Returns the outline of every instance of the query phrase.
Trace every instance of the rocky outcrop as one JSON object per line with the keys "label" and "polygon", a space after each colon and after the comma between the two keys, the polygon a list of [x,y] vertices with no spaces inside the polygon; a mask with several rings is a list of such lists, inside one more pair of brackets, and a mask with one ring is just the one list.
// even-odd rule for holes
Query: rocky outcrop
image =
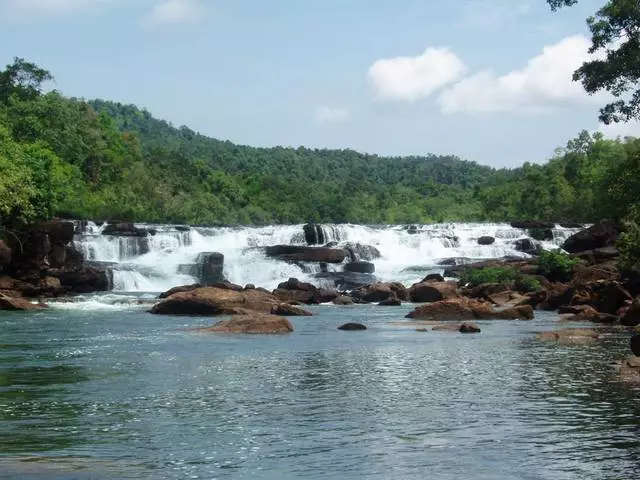
{"label": "rocky outcrop", "polygon": [[489,303],[463,297],[454,299],[443,300],[418,307],[407,315],[407,318],[427,320],[448,321],[459,321],[479,319],[521,319],[525,320],[532,319],[534,313],[531,305],[524,305],[495,310]]}
{"label": "rocky outcrop", "polygon": [[359,260],[368,261],[374,260],[381,257],[380,251],[374,246],[357,243],[347,243],[342,247],[346,250],[351,261],[355,261]]}
{"label": "rocky outcrop", "polygon": [[544,332],[537,335],[538,340],[552,342],[556,342],[564,344],[579,344],[592,343],[598,340],[600,337],[599,333],[593,329],[561,329],[559,330]]}
{"label": "rocky outcrop", "polygon": [[351,296],[361,302],[380,302],[386,300],[391,297],[396,297],[401,300],[408,301],[409,297],[407,289],[401,283],[395,282],[391,283],[379,282],[355,290],[351,292]]}
{"label": "rocky outcrop", "polygon": [[314,247],[290,245],[277,245],[275,246],[266,247],[265,252],[268,257],[275,258],[279,260],[293,262],[309,262],[318,263],[322,262],[329,263],[342,263],[346,257],[346,252],[342,249],[338,249],[322,247]]}
{"label": "rocky outcrop", "polygon": [[527,238],[519,239],[514,242],[514,246],[516,250],[530,255],[534,255],[538,254],[540,250],[540,246],[533,241],[534,240]]}
{"label": "rocky outcrop", "polygon": [[409,295],[410,301],[415,303],[430,302],[434,302],[458,297],[459,293],[455,282],[424,282],[422,283],[414,284],[409,290]]}
{"label": "rocky outcrop", "polygon": [[102,231],[102,235],[123,236],[140,237],[144,237],[150,235],[155,235],[156,231],[152,229],[141,228],[137,227],[132,223],[128,222],[123,222],[121,223],[115,223],[109,224],[104,227]]}
{"label": "rocky outcrop", "polygon": [[324,303],[331,302],[339,296],[338,292],[334,290],[321,289],[309,283],[301,282],[295,278],[290,279],[278,285],[278,288],[273,291],[273,295],[282,302],[287,303],[319,304]]}
{"label": "rocky outcrop", "polygon": [[588,228],[577,233],[568,238],[561,247],[569,253],[575,253],[598,249],[605,247],[613,246],[618,238],[621,231],[620,225],[616,222],[611,220],[603,220]]}
{"label": "rocky outcrop", "polygon": [[303,226],[304,237],[307,244],[311,246],[316,245],[322,245],[326,243],[326,237],[322,227],[323,226],[311,223],[310,223]]}
{"label": "rocky outcrop", "polygon": [[151,313],[155,314],[170,315],[208,316],[237,313],[241,309],[265,313],[269,313],[280,304],[279,300],[272,295],[258,290],[249,290],[241,292],[213,287],[202,287],[191,290],[175,293],[162,300],[151,308]]}
{"label": "rocky outcrop", "polygon": [[487,300],[493,295],[508,291],[511,289],[511,285],[500,283],[483,283],[465,291],[465,294],[471,298],[485,299]]}
{"label": "rocky outcrop", "polygon": [[286,316],[313,316],[313,313],[296,306],[289,304],[280,304],[271,308],[271,314],[275,315]]}
{"label": "rocky outcrop", "polygon": [[253,334],[284,334],[292,332],[294,329],[291,323],[285,317],[274,315],[255,312],[251,312],[240,315],[234,315],[230,319],[219,322],[212,326],[198,329],[198,331],[208,333],[230,333]]}
{"label": "rocky outcrop", "polygon": [[23,298],[14,298],[1,293],[0,294],[0,310],[17,311],[30,311],[41,310],[47,308],[46,305],[40,304],[34,304]]}

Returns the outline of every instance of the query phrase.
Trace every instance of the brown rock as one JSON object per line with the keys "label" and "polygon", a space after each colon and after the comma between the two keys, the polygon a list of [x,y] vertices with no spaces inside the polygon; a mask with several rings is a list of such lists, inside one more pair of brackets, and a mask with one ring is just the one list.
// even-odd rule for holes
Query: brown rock
{"label": "brown rock", "polygon": [[434,302],[458,297],[459,293],[455,282],[425,282],[423,283],[414,284],[409,290],[409,297],[411,301],[415,303],[430,302]]}
{"label": "brown rock", "polygon": [[565,241],[562,248],[570,253],[574,253],[586,251],[614,245],[620,233],[620,225],[616,222],[609,220],[603,220],[586,229],[574,234]]}
{"label": "brown rock", "polygon": [[433,331],[456,332],[465,333],[480,333],[481,329],[477,325],[473,323],[463,323],[461,324],[447,324],[437,325],[432,328]]}
{"label": "brown rock", "polygon": [[46,308],[46,305],[40,304],[34,304],[23,298],[14,298],[0,293],[0,310],[19,311],[31,311],[40,310]]}
{"label": "brown rock", "polygon": [[280,316],[255,312],[242,315],[235,315],[230,319],[219,322],[210,327],[198,329],[198,331],[216,333],[232,333],[255,334],[272,334],[289,333],[294,330],[292,324],[284,317]]}
{"label": "brown rock", "polygon": [[266,255],[280,260],[294,262],[312,262],[317,263],[321,262],[332,263],[342,263],[346,257],[347,254],[345,250],[322,247],[315,247],[288,245],[275,245],[277,246],[266,247]]}
{"label": "brown rock", "polygon": [[640,357],[636,356],[631,356],[621,362],[620,367],[620,376],[622,381],[632,383],[640,383]]}
{"label": "brown rock", "polygon": [[482,310],[491,310],[489,307],[477,301],[462,298],[438,301],[418,307],[407,315],[406,318],[421,319],[433,319],[441,321],[470,320],[478,318],[477,313]]}
{"label": "brown rock", "polygon": [[598,332],[592,329],[563,329],[554,331],[539,333],[537,339],[545,341],[556,341],[565,344],[578,344],[591,343],[596,341],[600,338]]}
{"label": "brown rock", "polygon": [[525,320],[532,320],[534,317],[534,313],[533,308],[529,305],[522,305],[514,307],[508,307],[502,310],[495,311],[490,317],[484,317],[487,318],[498,318],[508,320],[514,320],[518,319]]}
{"label": "brown rock", "polygon": [[347,305],[353,305],[354,303],[353,299],[349,296],[341,295],[334,299],[333,302],[336,305],[344,306]]}
{"label": "brown rock", "polygon": [[188,292],[202,287],[202,284],[194,284],[190,285],[178,286],[160,294],[158,298],[163,299],[167,298],[172,295],[177,293]]}
{"label": "brown rock", "polygon": [[286,316],[312,316],[312,313],[299,307],[288,304],[280,304],[271,308],[271,314],[275,315]]}
{"label": "brown rock", "polygon": [[347,323],[338,327],[339,330],[348,331],[358,331],[365,330],[368,328],[364,325],[359,323]]}
{"label": "brown rock", "polygon": [[629,308],[626,311],[626,312],[620,320],[620,323],[625,326],[629,326],[633,327],[639,325],[640,325],[640,298],[635,298]]}
{"label": "brown rock", "polygon": [[374,284],[370,285],[354,290],[351,294],[354,298],[366,302],[380,302],[394,296],[404,301],[408,301],[409,297],[407,289],[400,283],[395,282],[389,283],[379,282]]}
{"label": "brown rock", "polygon": [[529,297],[521,294],[517,292],[510,291],[507,291],[496,294],[490,295],[487,299],[495,305],[500,307],[513,306],[523,305],[528,304]]}
{"label": "brown rock", "polygon": [[460,325],[459,329],[460,333],[479,333],[482,331],[481,330],[476,324],[472,323],[464,323]]}
{"label": "brown rock", "polygon": [[478,298],[489,299],[490,296],[498,294],[503,292],[510,291],[510,286],[506,284],[498,283],[484,283],[470,289],[467,293],[469,297],[474,298]]}
{"label": "brown rock", "polygon": [[269,314],[273,307],[282,303],[272,295],[256,290],[251,290],[239,292],[212,287],[202,287],[190,291],[175,293],[158,303],[150,310],[153,314],[206,316],[233,313],[235,308],[241,308]]}
{"label": "brown rock", "polygon": [[402,304],[401,299],[400,301],[397,297],[393,296],[394,297],[389,297],[389,298],[378,303],[379,306],[401,306]]}

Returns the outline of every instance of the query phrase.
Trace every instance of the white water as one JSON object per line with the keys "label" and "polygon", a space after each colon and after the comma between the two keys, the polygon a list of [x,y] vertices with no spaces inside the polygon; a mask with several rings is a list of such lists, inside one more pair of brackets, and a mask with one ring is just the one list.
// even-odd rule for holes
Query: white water
{"label": "white water", "polygon": [[[225,255],[224,274],[229,281],[242,285],[249,283],[270,289],[291,277],[318,284],[312,273],[305,273],[299,266],[267,258],[262,247],[283,244],[304,245],[302,225],[251,227],[194,228],[184,233],[171,226],[151,226],[158,232],[145,238],[108,236],[101,234],[103,228],[90,223],[86,234],[76,236],[74,243],[84,254],[86,260],[112,263],[113,279],[113,290],[117,292],[160,292],[178,285],[193,283],[198,280],[179,271],[179,266],[195,263],[198,254],[204,252],[219,252]],[[324,227],[328,241],[338,242],[338,246],[353,243],[376,246],[382,257],[372,261],[376,267],[376,278],[385,281],[397,281],[410,284],[424,277],[426,273],[442,271],[437,262],[446,258],[485,259],[509,256],[529,257],[515,249],[514,241],[527,237],[526,230],[516,229],[507,224],[470,223],[464,224],[418,225],[418,233],[410,234],[404,226],[328,225]],[[543,243],[543,248],[556,248],[576,230],[557,227],[553,231],[555,240]],[[496,237],[495,243],[488,246],[479,246],[476,239],[486,235]],[[341,271],[341,265],[330,265],[330,270]],[[305,270],[318,271],[316,266]]]}

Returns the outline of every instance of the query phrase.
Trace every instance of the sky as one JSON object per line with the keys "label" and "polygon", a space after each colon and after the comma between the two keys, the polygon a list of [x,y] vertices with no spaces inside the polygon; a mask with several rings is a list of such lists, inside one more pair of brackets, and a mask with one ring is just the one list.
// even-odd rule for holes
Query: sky
{"label": "sky", "polygon": [[601,6],[604,0],[582,0],[574,7],[552,13],[544,0],[209,0],[0,0],[0,65],[7,65],[16,55],[50,70],[56,79],[52,87],[69,96],[132,103],[177,126],[185,125],[205,135],[252,146],[304,146],[316,148],[347,148],[383,155],[451,154],[486,165],[514,167],[527,162],[544,162],[582,130],[601,131],[608,136],[640,135],[638,123],[605,127],[598,123],[598,109],[608,100],[605,95],[588,96],[579,84],[571,80],[572,72],[588,57],[589,33],[584,20]]}

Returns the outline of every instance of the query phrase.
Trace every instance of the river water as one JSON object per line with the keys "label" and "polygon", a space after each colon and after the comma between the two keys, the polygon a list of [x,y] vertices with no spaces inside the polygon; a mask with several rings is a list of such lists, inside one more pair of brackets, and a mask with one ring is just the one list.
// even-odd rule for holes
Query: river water
{"label": "river water", "polygon": [[[535,332],[557,327],[555,314],[539,312],[532,322],[480,321],[482,333],[475,335],[418,331],[402,318],[411,307],[315,306],[314,317],[292,319],[296,331],[290,335],[258,336],[200,334],[188,329],[212,323],[211,319],[151,316],[129,296],[112,294],[84,302],[54,304],[50,310],[27,314],[0,312],[0,479],[425,479],[636,479],[640,477],[640,392],[617,382],[610,363],[627,355],[627,335],[613,335],[594,345],[566,346],[537,342]],[[363,332],[342,332],[335,328],[346,321],[361,321],[370,328]]]}

